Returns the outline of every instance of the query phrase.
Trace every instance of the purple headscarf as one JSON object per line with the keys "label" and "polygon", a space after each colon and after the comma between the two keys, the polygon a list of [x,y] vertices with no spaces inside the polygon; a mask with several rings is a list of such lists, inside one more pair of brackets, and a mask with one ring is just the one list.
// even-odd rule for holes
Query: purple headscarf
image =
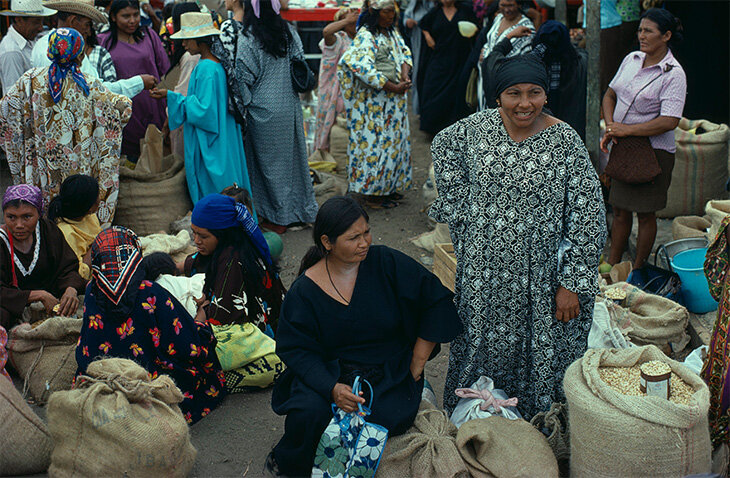
{"label": "purple headscarf", "polygon": [[34,206],[38,210],[39,214],[42,214],[43,208],[43,197],[40,188],[32,185],[24,184],[20,184],[18,185],[10,186],[6,191],[3,197],[2,204],[3,211],[8,203],[15,200],[21,200]]}

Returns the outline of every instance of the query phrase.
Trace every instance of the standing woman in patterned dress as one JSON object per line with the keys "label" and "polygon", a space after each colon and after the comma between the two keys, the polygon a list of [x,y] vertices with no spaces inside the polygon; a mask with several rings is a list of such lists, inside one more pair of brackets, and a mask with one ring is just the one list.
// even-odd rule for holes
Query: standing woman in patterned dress
{"label": "standing woman in patterned dress", "polygon": [[399,205],[395,201],[402,197],[399,192],[409,188],[412,180],[411,149],[406,94],[411,87],[410,72],[412,65],[412,54],[395,26],[395,4],[393,0],[373,0],[361,17],[361,26],[350,47],[340,60],[338,74],[344,98],[349,134],[348,159],[348,173],[349,191],[366,195],[366,205],[374,209],[391,208]]}
{"label": "standing woman in patterned dress", "polygon": [[483,375],[492,378],[497,386],[519,399],[518,408],[527,419],[564,399],[561,382],[567,366],[584,353],[591,324],[594,298],[597,291],[596,270],[606,237],[605,212],[598,180],[580,136],[565,123],[543,112],[549,81],[544,64],[532,54],[503,60],[495,74],[498,108],[478,112],[442,131],[433,140],[432,151],[439,195],[430,212],[431,218],[449,225],[457,258],[456,303],[465,331],[452,342],[444,399],[445,406],[450,413],[458,402],[454,389],[469,386]]}
{"label": "standing woman in patterned dress", "polygon": [[279,0],[244,0],[243,19],[241,24],[234,19],[223,24],[219,46],[213,52],[219,54],[228,78],[235,78],[231,92],[236,108],[245,109],[246,131],[244,143],[254,203],[262,227],[280,233],[285,232],[288,225],[313,222],[318,209],[309,173],[301,105],[292,83],[290,61],[292,57],[303,58],[303,47],[295,28],[283,20],[279,13],[281,6]]}

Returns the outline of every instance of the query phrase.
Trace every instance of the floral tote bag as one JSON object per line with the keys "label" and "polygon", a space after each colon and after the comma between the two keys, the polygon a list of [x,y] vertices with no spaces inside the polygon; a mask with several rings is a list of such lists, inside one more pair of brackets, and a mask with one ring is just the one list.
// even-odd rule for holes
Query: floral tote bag
{"label": "floral tote bag", "polygon": [[333,402],[332,407],[334,416],[323,433],[317,448],[311,476],[315,478],[370,478],[374,476],[380,461],[388,436],[388,430],[381,426],[364,420],[371,412],[373,394],[371,385],[365,380],[361,380],[359,376],[354,381],[352,388],[354,394],[359,395],[362,381],[370,388],[370,403],[366,408],[359,404],[356,412],[347,413],[341,410]]}

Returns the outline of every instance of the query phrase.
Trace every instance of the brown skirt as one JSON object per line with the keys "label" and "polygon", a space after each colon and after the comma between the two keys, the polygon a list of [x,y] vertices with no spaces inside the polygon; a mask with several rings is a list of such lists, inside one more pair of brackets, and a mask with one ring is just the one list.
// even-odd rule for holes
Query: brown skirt
{"label": "brown skirt", "polygon": [[629,184],[613,179],[611,180],[611,184],[608,202],[614,207],[638,213],[649,213],[658,211],[666,207],[667,199],[667,192],[670,185],[674,161],[674,153],[670,153],[664,150],[654,149],[661,171],[660,175],[651,182],[642,184]]}

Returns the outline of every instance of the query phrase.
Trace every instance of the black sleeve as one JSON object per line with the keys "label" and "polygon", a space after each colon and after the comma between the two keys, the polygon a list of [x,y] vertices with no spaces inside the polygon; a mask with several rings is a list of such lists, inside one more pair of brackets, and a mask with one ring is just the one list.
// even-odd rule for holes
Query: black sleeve
{"label": "black sleeve", "polygon": [[440,280],[416,261],[408,256],[394,249],[382,247],[382,258],[385,270],[389,280],[396,290],[399,305],[402,309],[402,316],[406,319],[404,324],[407,335],[415,342],[416,338],[421,338],[432,342],[441,343],[451,342],[463,329],[453,300],[454,296],[450,290],[443,286]]}
{"label": "black sleeve", "polygon": [[325,347],[320,341],[319,337],[316,313],[310,302],[303,298],[300,285],[295,282],[283,301],[276,337],[276,353],[290,370],[303,382],[327,400],[331,400],[331,392],[339,377],[339,367],[336,360],[328,360],[325,354]]}
{"label": "black sleeve", "polygon": [[54,291],[52,291],[59,299],[68,287],[74,288],[78,294],[84,294],[87,283],[80,275],[78,271],[79,265],[78,259],[75,253],[68,243],[60,230],[56,225],[49,221],[42,219],[48,232],[47,237],[47,246],[51,248],[53,252],[53,257],[56,261],[55,268],[58,271],[53,286]]}
{"label": "black sleeve", "polygon": [[442,10],[437,6],[429,11],[418,23],[418,26],[423,30],[431,32],[437,14]]}

